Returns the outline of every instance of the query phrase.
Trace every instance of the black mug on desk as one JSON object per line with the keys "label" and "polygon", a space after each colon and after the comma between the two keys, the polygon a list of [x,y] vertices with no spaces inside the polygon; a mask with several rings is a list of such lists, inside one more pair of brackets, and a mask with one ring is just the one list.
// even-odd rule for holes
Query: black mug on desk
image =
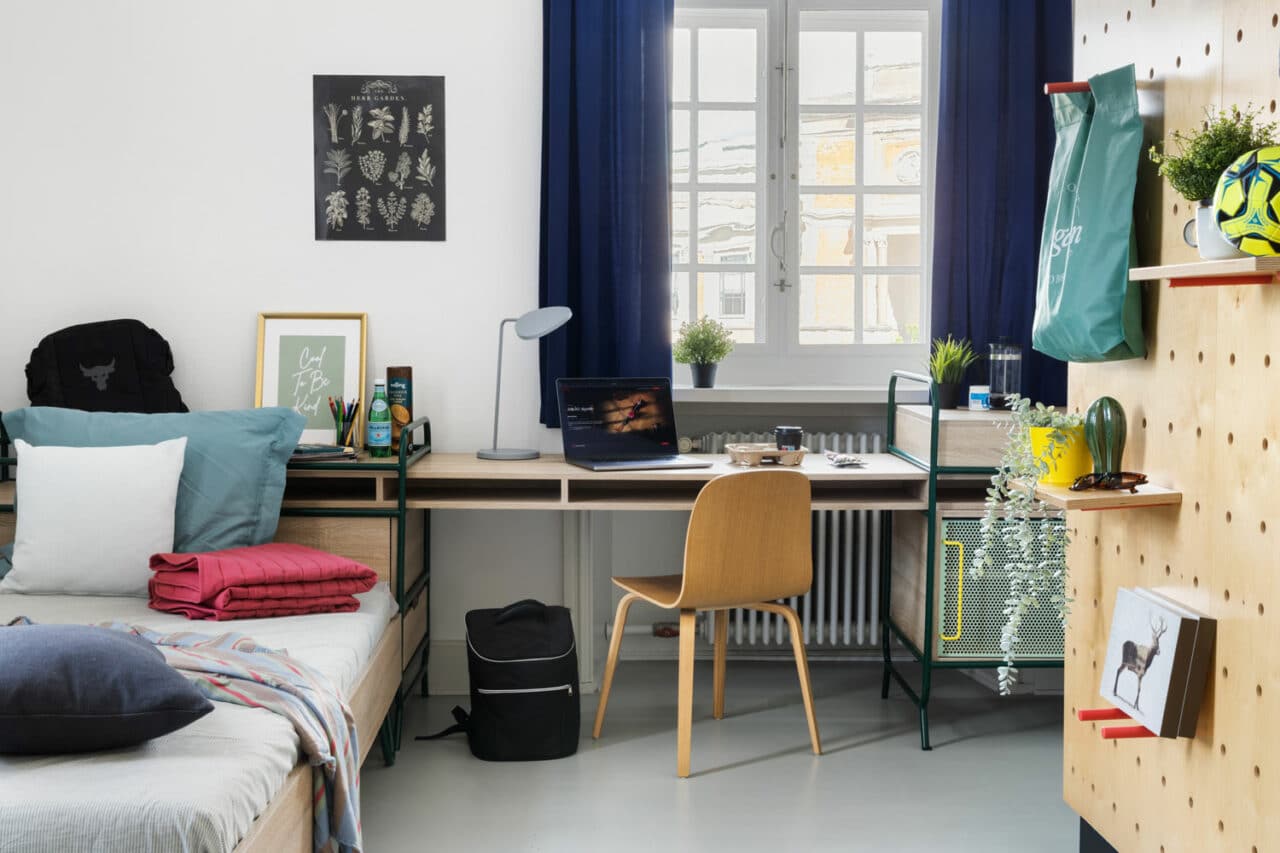
{"label": "black mug on desk", "polygon": [[798,426],[777,426],[774,431],[775,435],[777,449],[783,451],[800,450],[803,440],[803,428]]}

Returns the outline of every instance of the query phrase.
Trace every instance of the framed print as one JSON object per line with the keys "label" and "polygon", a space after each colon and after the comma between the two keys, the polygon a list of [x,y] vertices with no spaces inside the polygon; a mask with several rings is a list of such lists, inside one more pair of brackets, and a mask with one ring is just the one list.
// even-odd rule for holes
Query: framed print
{"label": "framed print", "polygon": [[358,427],[363,406],[367,325],[367,315],[363,313],[281,313],[259,313],[255,406],[285,406],[302,414],[308,419],[301,438],[302,443],[334,444],[335,440],[335,422],[328,400],[356,401],[357,423],[354,442],[359,446],[361,437]]}

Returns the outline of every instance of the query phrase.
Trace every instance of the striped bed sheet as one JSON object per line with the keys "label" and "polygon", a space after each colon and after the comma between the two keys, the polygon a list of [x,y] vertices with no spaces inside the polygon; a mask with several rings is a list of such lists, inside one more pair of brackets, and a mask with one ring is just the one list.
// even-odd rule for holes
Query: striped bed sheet
{"label": "striped bed sheet", "polygon": [[[216,702],[214,711],[188,727],[138,747],[79,756],[0,757],[0,853],[23,851],[227,851],[233,849],[284,783],[299,757],[298,738],[289,721],[269,711]],[[144,598],[0,594],[0,625],[20,615],[37,622],[91,624],[115,619],[165,632],[191,630],[214,634],[229,628],[291,655],[327,675],[348,697],[396,609],[387,585],[382,583],[360,596],[360,611],[219,623],[196,622],[150,610]],[[375,738],[377,732],[360,732],[361,739]]]}

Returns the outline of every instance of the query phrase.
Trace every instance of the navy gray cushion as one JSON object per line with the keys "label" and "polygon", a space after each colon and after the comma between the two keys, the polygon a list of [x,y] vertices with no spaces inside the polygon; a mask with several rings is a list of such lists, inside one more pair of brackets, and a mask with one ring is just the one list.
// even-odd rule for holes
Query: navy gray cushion
{"label": "navy gray cushion", "polygon": [[166,663],[160,651],[147,641],[119,631],[97,627],[73,625],[22,625],[0,628],[0,754],[39,754],[72,753],[131,746],[180,729],[212,711],[212,704],[188,680]]}

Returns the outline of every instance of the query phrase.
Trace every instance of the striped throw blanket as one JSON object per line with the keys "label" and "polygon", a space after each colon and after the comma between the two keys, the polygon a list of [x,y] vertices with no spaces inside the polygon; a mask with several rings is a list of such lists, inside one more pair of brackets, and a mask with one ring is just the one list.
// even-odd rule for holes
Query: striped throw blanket
{"label": "striped throw blanket", "polygon": [[[167,634],[120,622],[109,622],[101,626],[133,634],[156,645],[168,663],[183,674],[211,700],[267,709],[288,719],[298,733],[304,752],[313,768],[314,848],[317,852],[335,848],[342,853],[358,853],[362,846],[359,804],[359,740],[350,708],[326,676],[289,657],[284,651],[264,647],[242,634],[228,633],[213,636],[184,631]],[[20,617],[15,623],[30,621]]]}

